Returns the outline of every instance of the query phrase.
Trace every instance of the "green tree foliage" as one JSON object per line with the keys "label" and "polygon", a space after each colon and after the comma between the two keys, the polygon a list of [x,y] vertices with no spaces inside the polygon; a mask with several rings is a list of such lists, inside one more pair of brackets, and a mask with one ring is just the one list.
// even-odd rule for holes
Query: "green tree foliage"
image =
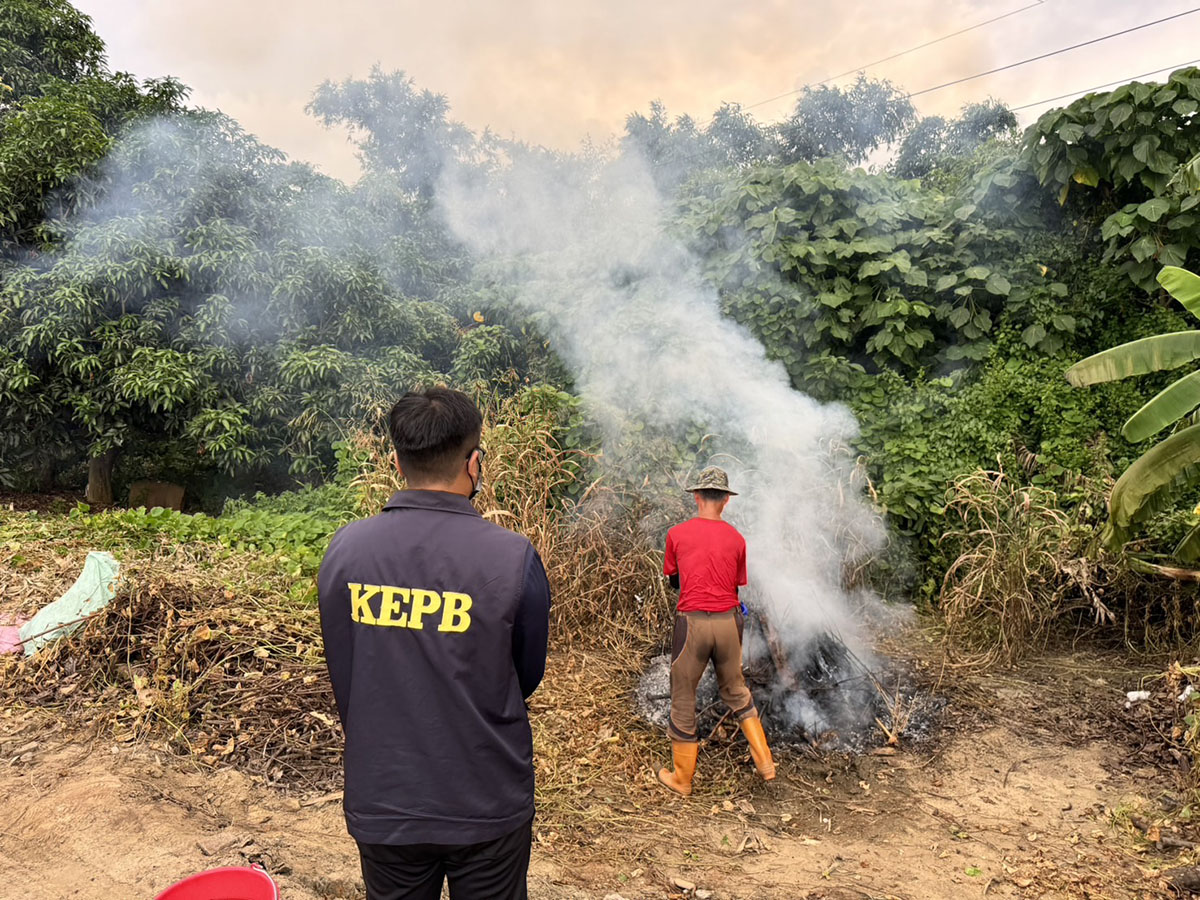
{"label": "green tree foliage", "polygon": [[1121,269],[1137,285],[1147,291],[1156,291],[1154,274],[1162,266],[1185,266],[1200,245],[1200,213],[1195,209],[1200,197],[1195,191],[1168,189],[1179,168],[1200,151],[1200,69],[1188,68],[1176,71],[1163,84],[1134,82],[1107,93],[1087,95],[1064,108],[1046,112],[1026,134],[1023,153],[1039,181],[1056,192],[1061,203],[1072,202],[1083,218],[1102,221],[1100,234],[1105,244],[1104,261],[1119,262]]}
{"label": "green tree foliage", "polygon": [[649,116],[634,112],[626,117],[625,132],[621,140],[622,152],[636,154],[650,165],[659,187],[671,191],[696,173],[706,170],[748,166],[764,162],[775,156],[778,150],[775,133],[760,125],[737,104],[726,103],[720,107],[703,127],[689,116],[680,116],[671,121],[661,101],[652,101]]}
{"label": "green tree foliage", "polygon": [[991,141],[1013,139],[1017,131],[1017,117],[1005,106],[993,99],[984,102],[965,105],[957,118],[949,121],[939,116],[922,117],[906,134],[890,167],[892,172],[902,178],[924,178],[937,169],[953,168],[962,159],[971,157],[979,147]]}
{"label": "green tree foliage", "polygon": [[42,94],[13,107],[0,120],[0,242],[15,244],[39,243],[46,236],[35,230],[47,212],[47,199],[53,197],[57,215],[69,215],[88,202],[88,196],[80,192],[96,186],[79,179],[106,155],[116,137],[135,121],[178,111],[187,90],[173,79],[152,80],[140,85],[127,75],[90,76],[73,83],[49,81]]}
{"label": "green tree foliage", "polygon": [[285,457],[296,474],[318,468],[347,421],[376,417],[399,390],[450,366],[457,340],[456,324],[442,308],[400,295],[354,239],[354,229],[368,229],[345,189],[301,166],[290,166],[223,117],[200,113],[140,129],[119,146],[106,162],[99,204],[78,219],[59,223],[65,248],[50,260],[9,270],[0,293],[0,434],[9,460],[59,448],[68,463],[76,452],[93,459],[91,496],[103,502],[112,496],[107,476],[116,452],[141,454],[174,476],[205,469],[254,473]]}
{"label": "green tree foliage", "polygon": [[[1064,503],[1094,504],[1102,479],[1129,466],[1146,435],[1122,430],[1113,410],[1138,402],[1138,387],[1124,384],[1085,396],[1071,391],[1062,375],[1079,356],[1108,345],[1180,327],[1116,269],[1093,264],[1104,249],[1097,224],[1120,207],[1111,188],[1085,191],[1076,184],[1065,208],[1059,204],[1059,188],[1039,175],[1037,150],[1010,140],[1011,113],[988,103],[950,123],[932,122],[909,134],[896,167],[920,165],[920,182],[849,169],[838,160],[763,166],[713,184],[694,185],[681,217],[731,316],[749,328],[786,367],[797,387],[822,398],[843,400],[853,407],[863,427],[858,445],[894,526],[914,537],[916,558],[940,566],[938,543],[946,484],[966,472],[994,466],[1057,490]],[[1176,207],[1187,201],[1190,168],[1176,164],[1165,177],[1145,186],[1139,204],[1167,195]],[[1175,107],[1173,98],[1157,125],[1180,136],[1193,126],[1190,106]],[[1158,529],[1179,539],[1176,523]],[[1137,142],[1107,135],[1114,146]],[[1058,121],[1073,141],[1070,120]],[[1191,381],[1168,396],[1178,400]],[[1129,117],[1124,128],[1143,128]]]}
{"label": "green tree foliage", "polygon": [[[224,119],[182,109],[182,85],[109,74],[89,23],[61,1],[0,0],[0,91],[0,236],[8,259],[0,273],[0,468],[20,466],[23,475],[90,462],[100,488],[112,470],[221,484],[236,477],[330,472],[335,442],[350,420],[371,419],[413,381],[446,379],[484,393],[517,391],[528,380],[570,381],[534,323],[511,311],[505,274],[478,269],[438,222],[434,194],[447,175],[473,177],[508,158],[534,153],[582,179],[606,152],[559,153],[474,133],[454,120],[446,98],[376,67],[367,78],[320,85],[308,110],[327,126],[347,127],[358,143],[365,175],[351,188],[287,162]],[[849,86],[806,88],[784,123],[764,127],[735,104],[722,105],[707,123],[669,115],[660,102],[627,118],[621,151],[647,160],[660,187],[681,201],[677,227],[691,240],[729,315],[755,334],[803,391],[851,404],[863,425],[858,447],[893,524],[916,542],[916,558],[936,565],[947,483],[964,473],[1001,464],[1010,477],[1052,487],[1064,503],[1092,503],[1098,481],[1136,460],[1150,429],[1193,414],[1197,392],[1190,377],[1146,405],[1123,436],[1116,410],[1141,404],[1144,381],[1073,392],[1062,375],[1081,354],[1180,327],[1178,316],[1141,291],[1162,262],[1180,264],[1193,252],[1199,164],[1197,70],[1183,70],[1161,85],[1132,84],[1049,113],[1016,145],[1011,112],[996,102],[968,105],[956,118],[919,120],[902,89],[861,76]],[[709,452],[703,435],[654,434],[636,433],[640,458]],[[277,520],[244,511],[236,529],[245,541],[279,529]],[[853,169],[889,147],[899,152],[887,173]],[[1150,395],[1169,383],[1149,373]],[[1101,253],[1124,269],[1094,264]]]}
{"label": "green tree foliage", "polygon": [[711,277],[723,288],[725,310],[748,327],[787,368],[797,386],[825,396],[822,381],[853,383],[853,373],[891,367],[906,374],[985,356],[998,318],[1006,310],[1018,311],[1029,345],[1059,346],[1080,325],[1076,317],[1056,306],[1054,298],[1066,296],[1066,286],[1052,277],[1056,246],[1031,246],[1016,226],[998,227],[984,220],[973,203],[947,199],[890,176],[848,169],[834,159],[779,168],[761,168],[692,199],[683,222],[697,234],[710,236],[698,245]]}
{"label": "green tree foliage", "polygon": [[38,95],[57,81],[73,82],[88,77],[101,76],[104,72],[104,43],[92,29],[90,18],[77,10],[66,0],[3,0],[0,4],[0,107]]}
{"label": "green tree foliage", "polygon": [[187,91],[174,79],[149,80],[142,85],[126,74],[110,74],[105,67],[103,42],[91,29],[90,19],[63,1],[6,0],[0,4],[0,251],[11,253],[23,246],[40,244],[45,236],[37,231],[50,198],[67,214],[87,199],[78,196],[78,176],[92,169],[128,125],[143,118],[177,111]]}
{"label": "green tree foliage", "polygon": [[463,125],[448,118],[449,104],[446,96],[415,88],[413,81],[403,71],[385,72],[376,64],[366,80],[348,79],[339,84],[327,80],[318,87],[306,109],[327,126],[344,125],[356,136],[361,161],[367,171],[391,173],[404,188],[425,197],[431,196],[440,174],[448,162],[473,159],[478,150],[475,135]]}
{"label": "green tree foliage", "polygon": [[828,85],[804,88],[791,115],[779,127],[782,160],[787,164],[800,160],[811,161],[832,157],[841,157],[852,163],[861,162],[872,152],[901,138],[916,119],[916,112],[907,95],[888,81],[871,79],[860,73],[855,82],[845,89]]}

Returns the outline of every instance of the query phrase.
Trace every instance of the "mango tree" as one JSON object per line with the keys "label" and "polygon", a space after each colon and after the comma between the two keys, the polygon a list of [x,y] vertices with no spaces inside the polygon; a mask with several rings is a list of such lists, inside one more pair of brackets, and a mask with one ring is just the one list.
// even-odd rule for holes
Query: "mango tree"
{"label": "mango tree", "polygon": [[222,117],[195,114],[135,131],[107,159],[90,209],[55,225],[63,250],[7,271],[0,292],[0,437],[8,459],[24,460],[26,471],[57,461],[89,460],[89,501],[111,503],[113,465],[119,453],[136,454],[145,467],[180,478],[197,469],[252,474],[281,462],[295,475],[318,469],[349,421],[378,413],[402,388],[450,367],[457,336],[455,322],[443,309],[399,294],[369,255],[345,239],[351,199],[343,187],[301,166],[291,166]]}
{"label": "mango tree", "polygon": [[0,5],[0,250],[12,255],[30,247],[40,249],[48,237],[39,229],[51,203],[57,215],[68,214],[88,201],[80,192],[89,183],[80,177],[102,159],[117,138],[134,122],[179,111],[187,89],[173,78],[151,79],[140,83],[126,73],[109,74],[104,63],[103,42],[90,28],[90,20],[62,0],[8,0]]}
{"label": "mango tree", "polygon": [[855,81],[844,88],[832,85],[806,86],[801,93],[790,116],[778,126],[781,159],[786,163],[840,157],[851,163],[863,162],[876,149],[896,143],[917,119],[916,110],[907,94],[887,80],[870,79],[860,72]]}
{"label": "mango tree", "polygon": [[66,0],[6,0],[0,7],[0,84],[0,105],[40,95],[47,84],[57,81],[71,81],[102,74],[104,67],[104,43],[92,29],[90,18],[76,9]]}

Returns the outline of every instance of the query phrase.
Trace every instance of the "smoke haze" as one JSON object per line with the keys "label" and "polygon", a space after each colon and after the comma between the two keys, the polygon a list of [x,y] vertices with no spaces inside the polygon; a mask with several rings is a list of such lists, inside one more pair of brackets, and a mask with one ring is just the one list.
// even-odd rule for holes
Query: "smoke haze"
{"label": "smoke haze", "polygon": [[[628,446],[627,435],[643,425],[677,435],[681,445],[697,425],[717,435],[728,454],[709,460],[727,469],[737,496],[727,514],[748,541],[749,602],[766,612],[799,672],[821,634],[837,634],[855,653],[866,653],[843,583],[843,568],[851,556],[880,546],[882,526],[861,499],[846,446],[856,433],[856,422],[846,407],[821,404],[792,389],[782,364],[767,360],[763,346],[741,327],[722,316],[716,291],[701,279],[696,261],[665,229],[665,209],[645,165],[627,155],[587,176],[522,157],[484,186],[473,178],[448,179],[440,195],[453,231],[480,256],[503,269],[504,281],[516,285],[515,304],[534,316],[578,377],[578,388],[604,429],[606,449]],[[637,466],[649,461],[618,454],[615,463],[634,484],[643,480]],[[799,697],[792,716],[817,729],[819,725]],[[677,472],[678,484],[695,472]]]}

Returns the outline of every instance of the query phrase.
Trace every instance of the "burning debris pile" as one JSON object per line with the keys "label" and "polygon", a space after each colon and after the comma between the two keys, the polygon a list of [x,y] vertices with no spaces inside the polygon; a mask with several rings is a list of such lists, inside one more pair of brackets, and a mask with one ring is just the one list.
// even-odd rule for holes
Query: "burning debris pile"
{"label": "burning debris pile", "polygon": [[[873,655],[862,658],[837,636],[825,632],[803,647],[787,653],[766,619],[752,614],[746,624],[744,660],[745,678],[774,745],[796,745],[822,750],[862,752],[876,746],[897,744],[902,736],[908,741],[930,737],[946,701],[925,691],[905,667]],[[670,710],[670,657],[666,654],[652,658],[638,685],[635,698],[639,713],[654,726],[666,729]],[[702,678],[697,693],[699,735],[709,739],[727,721],[728,710],[719,698],[715,676],[711,666]]]}

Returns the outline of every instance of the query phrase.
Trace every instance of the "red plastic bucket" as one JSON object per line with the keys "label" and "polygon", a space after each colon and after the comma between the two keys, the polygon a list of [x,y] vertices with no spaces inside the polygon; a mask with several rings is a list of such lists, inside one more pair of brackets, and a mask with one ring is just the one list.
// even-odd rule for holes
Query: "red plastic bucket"
{"label": "red plastic bucket", "polygon": [[156,900],[278,900],[278,893],[274,882],[262,869],[254,867],[225,867],[211,870],[194,875],[168,888],[157,896]]}

